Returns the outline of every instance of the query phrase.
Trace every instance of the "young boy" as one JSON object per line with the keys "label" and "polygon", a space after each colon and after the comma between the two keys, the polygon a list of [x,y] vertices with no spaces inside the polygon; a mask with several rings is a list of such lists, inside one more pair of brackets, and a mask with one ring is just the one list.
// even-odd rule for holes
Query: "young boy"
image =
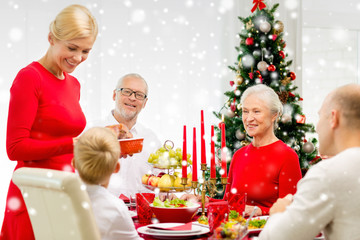
{"label": "young boy", "polygon": [[73,162],[74,166],[77,170],[79,175],[86,185],[88,194],[92,203],[93,212],[103,240],[106,239],[141,239],[136,231],[128,209],[123,201],[113,195],[106,189],[109,183],[112,173],[117,173],[120,169],[120,165],[118,161],[120,154],[120,147],[116,136],[111,130],[99,127],[95,127],[88,130],[80,136],[74,147],[74,157]]}

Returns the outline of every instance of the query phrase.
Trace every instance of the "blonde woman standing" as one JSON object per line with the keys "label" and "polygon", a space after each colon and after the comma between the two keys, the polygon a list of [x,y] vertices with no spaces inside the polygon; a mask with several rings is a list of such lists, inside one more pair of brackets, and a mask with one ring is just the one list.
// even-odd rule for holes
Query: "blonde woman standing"
{"label": "blonde woman standing", "polygon": [[[85,117],[79,103],[80,95],[80,84],[77,79],[69,74],[73,72],[79,64],[86,60],[96,39],[98,28],[96,21],[88,9],[80,5],[71,5],[62,10],[51,24],[48,39],[50,45],[45,55],[39,60],[31,63],[19,71],[10,89],[10,100],[8,117],[6,146],[9,159],[17,162],[15,170],[22,167],[29,167],[46,168],[67,171],[74,171],[71,162],[73,155],[73,139],[82,132],[86,124]],[[4,219],[0,239],[35,239],[28,213],[21,194],[17,186],[10,182]]]}

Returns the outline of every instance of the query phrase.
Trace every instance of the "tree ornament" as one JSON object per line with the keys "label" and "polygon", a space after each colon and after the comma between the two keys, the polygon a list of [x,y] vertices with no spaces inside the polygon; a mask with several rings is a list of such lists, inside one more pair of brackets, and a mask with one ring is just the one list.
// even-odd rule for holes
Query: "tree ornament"
{"label": "tree ornament", "polygon": [[276,70],[276,67],[272,64],[270,65],[269,65],[267,69],[268,69],[268,71],[272,72]]}
{"label": "tree ornament", "polygon": [[242,141],[241,140],[241,145],[244,146],[246,146],[250,144],[250,142],[246,140]]}
{"label": "tree ornament", "polygon": [[283,40],[282,41],[281,39],[280,44],[284,49],[286,46],[286,42]]}
{"label": "tree ornament", "polygon": [[278,95],[280,100],[283,104],[287,103],[288,97],[288,92],[284,91],[277,92]]}
{"label": "tree ornament", "polygon": [[232,118],[236,115],[235,114],[232,110],[227,110],[226,115],[227,117]]}
{"label": "tree ornament", "polygon": [[285,55],[283,51],[279,51],[279,56],[284,59],[285,57]]}
{"label": "tree ornament", "polygon": [[305,124],[306,119],[305,115],[297,115],[296,118],[296,122],[300,124]]}
{"label": "tree ornament", "polygon": [[233,81],[231,81],[229,82],[231,87],[233,86],[235,82]]}
{"label": "tree ornament", "polygon": [[256,58],[260,57],[261,55],[261,54],[260,50],[254,50],[253,52],[253,56]]}
{"label": "tree ornament", "polygon": [[251,29],[254,25],[251,20],[251,18],[246,24],[246,30],[247,30]]}
{"label": "tree ornament", "polygon": [[300,150],[300,146],[298,145],[296,145],[292,148],[296,151],[299,151]]}
{"label": "tree ornament", "polygon": [[235,135],[238,140],[242,140],[245,139],[245,133],[240,130],[239,128],[238,131],[237,129]]}
{"label": "tree ornament", "polygon": [[274,25],[274,33],[278,35],[279,34],[282,32],[283,32],[284,28],[284,25],[281,21],[277,20]]}
{"label": "tree ornament", "polygon": [[244,79],[241,75],[237,75],[236,78],[236,83],[237,85],[241,85],[242,84]]}
{"label": "tree ornament", "polygon": [[241,109],[241,105],[240,102],[237,106],[237,109],[240,110]]}
{"label": "tree ornament", "polygon": [[267,6],[266,5],[266,4],[262,2],[265,0],[253,0],[254,5],[252,9],[251,10],[252,14],[258,7],[260,11]]}
{"label": "tree ornament", "polygon": [[295,80],[296,78],[296,76],[294,72],[291,72],[287,75],[292,79],[290,80]]}
{"label": "tree ornament", "polygon": [[275,34],[272,35],[272,40],[275,41],[277,39],[277,35]]}
{"label": "tree ornament", "polygon": [[271,26],[269,22],[265,21],[259,24],[261,25],[259,26],[260,30],[261,31],[265,33],[267,33],[271,30]]}
{"label": "tree ornament", "polygon": [[268,64],[264,61],[260,61],[257,65],[257,68],[261,71],[265,71],[267,68]]}
{"label": "tree ornament", "polygon": [[247,46],[248,45],[253,45],[254,43],[254,39],[250,37],[248,38],[247,38],[245,42]]}
{"label": "tree ornament", "polygon": [[307,143],[304,143],[303,148],[302,148],[304,152],[308,153],[312,153],[315,149],[315,145],[314,147],[313,143],[309,142],[305,142]]}
{"label": "tree ornament", "polygon": [[291,115],[287,114],[283,114],[281,117],[281,122],[285,124],[286,123],[287,123],[291,122],[292,118]]}
{"label": "tree ornament", "polygon": [[290,77],[287,77],[283,79],[282,78],[281,83],[284,87],[285,86],[290,83],[291,79]]}

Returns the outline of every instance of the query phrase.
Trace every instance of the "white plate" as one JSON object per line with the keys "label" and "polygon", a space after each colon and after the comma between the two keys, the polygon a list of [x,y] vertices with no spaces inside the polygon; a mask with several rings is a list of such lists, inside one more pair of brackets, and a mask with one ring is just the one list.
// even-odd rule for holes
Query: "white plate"
{"label": "white plate", "polygon": [[159,223],[157,224],[153,224],[147,225],[148,229],[153,233],[164,233],[175,234],[192,233],[197,233],[201,231],[201,229],[199,228],[195,229],[193,226],[191,230],[171,230],[155,229],[148,227],[151,226],[163,228],[169,228],[184,225],[184,223]]}
{"label": "white plate", "polygon": [[[255,219],[257,220],[261,220],[263,219],[268,220],[269,216],[267,215],[265,216],[260,216],[251,218],[251,220]],[[248,229],[248,231],[249,233],[258,232],[262,231],[263,228],[257,228],[255,229]]]}
{"label": "white plate", "polygon": [[197,229],[200,230],[196,232],[180,233],[176,234],[172,233],[168,233],[168,231],[164,233],[154,232],[146,226],[141,227],[136,230],[141,234],[148,235],[158,239],[178,239],[191,238],[192,236],[201,235],[209,233],[209,228],[203,227],[196,225],[193,224],[192,228],[193,230]]}

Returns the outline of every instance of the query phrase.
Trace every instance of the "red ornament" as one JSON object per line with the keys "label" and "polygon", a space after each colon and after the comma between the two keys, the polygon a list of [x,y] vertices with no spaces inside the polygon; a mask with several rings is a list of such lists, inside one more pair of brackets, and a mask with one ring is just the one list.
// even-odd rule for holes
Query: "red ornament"
{"label": "red ornament", "polygon": [[263,78],[260,72],[261,71],[256,71],[257,75],[258,73],[258,77],[260,80],[262,84],[263,82]]}
{"label": "red ornament", "polygon": [[289,92],[288,95],[290,97],[295,97],[295,95],[293,93]]}
{"label": "red ornament", "polygon": [[275,34],[272,35],[272,40],[275,41],[277,39],[277,35]]}
{"label": "red ornament", "polygon": [[306,119],[305,115],[297,115],[296,118],[296,122],[300,124],[305,124]]}
{"label": "red ornament", "polygon": [[296,76],[294,72],[291,72],[287,75],[292,79],[290,80],[295,80],[296,78]]}
{"label": "red ornament", "polygon": [[249,78],[252,79],[253,79],[253,72],[250,72],[249,74]]}
{"label": "red ornament", "polygon": [[252,9],[251,10],[252,14],[258,7],[260,11],[264,8],[266,7],[265,3],[262,2],[265,0],[253,0],[254,5]]}
{"label": "red ornament", "polygon": [[234,81],[230,81],[230,86],[232,87],[234,85]]}
{"label": "red ornament", "polygon": [[279,51],[279,56],[283,58],[284,60],[285,56],[285,55],[283,51]]}
{"label": "red ornament", "polygon": [[245,42],[247,46],[248,45],[253,45],[254,43],[254,39],[250,37],[248,38],[247,38]]}
{"label": "red ornament", "polygon": [[235,112],[236,110],[236,105],[233,103],[231,103],[230,107],[231,111]]}
{"label": "red ornament", "polygon": [[268,69],[268,71],[272,72],[276,70],[276,67],[272,64],[270,65],[269,65],[267,69]]}

